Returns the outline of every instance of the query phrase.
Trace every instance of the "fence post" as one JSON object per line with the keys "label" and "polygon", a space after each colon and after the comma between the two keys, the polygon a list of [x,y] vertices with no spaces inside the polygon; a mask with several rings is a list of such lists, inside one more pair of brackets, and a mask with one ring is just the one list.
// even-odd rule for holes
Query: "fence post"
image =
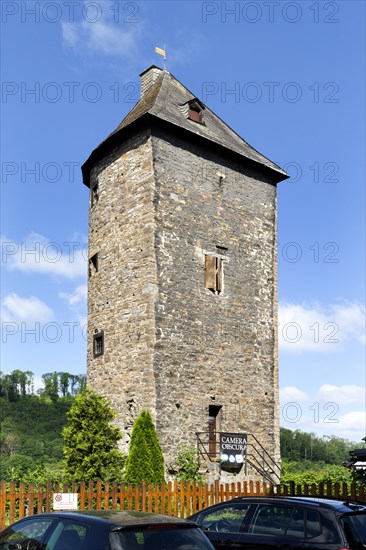
{"label": "fence post", "polygon": [[220,487],[219,484],[219,480],[215,480],[214,485],[214,502],[215,504],[219,502],[219,491]]}
{"label": "fence post", "polygon": [[49,513],[51,510],[51,482],[50,480],[46,480],[46,497],[45,508],[45,512]]}
{"label": "fence post", "polygon": [[[32,483],[31,482],[28,486],[28,493],[29,497],[28,502],[27,516],[35,514],[34,513],[34,484]],[[1,525],[0,528],[1,530]]]}
{"label": "fence post", "polygon": [[88,510],[93,510],[93,499],[94,487],[94,483],[93,481],[89,481],[88,486]]}
{"label": "fence post", "polygon": [[178,517],[178,483],[176,479],[174,482],[174,516]]}
{"label": "fence post", "polygon": [[24,506],[25,506],[24,495],[25,491],[24,482],[20,482],[19,485],[19,504],[18,502],[19,507],[18,518],[20,519],[24,518],[25,513]]}
{"label": "fence post", "polygon": [[101,508],[102,490],[102,484],[101,480],[97,480],[96,491],[96,510],[100,510]]}
{"label": "fence post", "polygon": [[140,505],[141,491],[139,486],[137,485],[135,485],[135,491],[134,506],[134,510],[136,511],[140,511],[141,509]]}
{"label": "fence post", "polygon": [[180,481],[179,486],[179,496],[178,496],[180,503],[180,517],[184,517],[185,498],[185,494],[184,481]]}
{"label": "fence post", "polygon": [[144,479],[142,482],[142,502],[141,511],[145,512],[146,510],[146,482]]}
{"label": "fence post", "polygon": [[81,482],[80,485],[80,510],[84,510],[85,508],[85,482]]}
{"label": "fence post", "polygon": [[188,480],[186,483],[186,510],[185,517],[186,517],[192,514],[191,507],[191,490],[190,483]]}
{"label": "fence post", "polygon": [[15,490],[15,482],[10,482],[10,501],[9,518],[10,524],[14,523],[15,519],[15,499],[16,495]]}
{"label": "fence post", "polygon": [[161,513],[166,513],[166,490],[165,483],[164,481],[161,485]]}
{"label": "fence post", "polygon": [[6,482],[1,480],[0,485],[0,530],[2,530],[5,528],[6,510]]}
{"label": "fence post", "polygon": [[168,483],[168,496],[167,513],[168,515],[172,515],[172,506],[173,492],[172,483],[170,480]]}

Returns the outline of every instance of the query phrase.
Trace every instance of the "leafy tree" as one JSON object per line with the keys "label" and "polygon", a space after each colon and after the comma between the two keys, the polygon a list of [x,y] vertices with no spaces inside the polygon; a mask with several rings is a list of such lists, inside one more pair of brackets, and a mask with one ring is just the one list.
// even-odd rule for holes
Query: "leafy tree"
{"label": "leafy tree", "polygon": [[100,479],[114,481],[120,480],[124,463],[124,458],[122,454],[117,448],[117,443],[122,437],[120,430],[110,424],[115,416],[106,398],[99,395],[91,389],[86,389],[77,396],[67,415],[70,424],[62,430],[62,436],[65,442],[64,452],[65,466],[65,478],[71,482],[90,481]]}
{"label": "leafy tree", "polygon": [[8,457],[2,457],[0,463],[0,475],[1,479],[8,479],[12,481],[23,481],[23,478],[27,471],[34,469],[34,462],[33,458],[25,455],[19,454],[14,454]]}
{"label": "leafy tree", "polygon": [[311,461],[317,462],[321,461],[328,464],[336,464],[341,465],[347,458],[349,452],[354,444],[344,439],[333,436],[328,436],[318,437],[313,433],[308,433],[297,430],[293,431],[285,428],[281,428],[280,436],[281,442],[281,452],[282,460],[291,462],[296,461],[296,462]]}
{"label": "leafy tree", "polygon": [[127,459],[126,468],[124,476],[124,481],[132,483],[139,483],[144,480],[149,483],[155,483],[164,482],[164,459],[160,445],[152,419],[151,414],[147,411],[143,410],[135,422],[132,431],[129,452]]}
{"label": "leafy tree", "polygon": [[59,373],[59,383],[62,396],[64,397],[68,394],[68,390],[70,381],[70,374],[66,372],[63,372]]}
{"label": "leafy tree", "polygon": [[49,397],[53,400],[51,401],[56,401],[58,397],[59,383],[58,379],[58,375],[57,371],[52,373],[46,373],[42,375],[42,379],[44,383],[44,395]]}
{"label": "leafy tree", "polygon": [[197,450],[194,446],[190,446],[182,446],[179,450],[179,452],[175,462],[178,469],[177,475],[176,476],[177,480],[189,481],[201,483],[204,481],[204,476],[198,472],[200,467],[198,455]]}

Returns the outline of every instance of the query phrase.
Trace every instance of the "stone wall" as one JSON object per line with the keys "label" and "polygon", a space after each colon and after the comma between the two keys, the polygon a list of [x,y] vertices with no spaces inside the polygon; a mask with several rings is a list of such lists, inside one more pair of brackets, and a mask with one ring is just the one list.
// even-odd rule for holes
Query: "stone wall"
{"label": "stone wall", "polygon": [[[196,432],[207,432],[209,405],[222,406],[217,419],[218,430],[253,433],[274,459],[279,459],[277,324],[276,189],[264,176],[246,167],[226,160],[186,142],[159,132],[153,136],[153,152],[156,181],[155,202],[156,227],[155,242],[159,292],[156,304],[156,340],[154,362],[157,402],[157,428],[167,456],[173,461],[179,443],[196,444]],[[222,256],[224,267],[224,290],[218,296],[204,287],[205,254]]]}
{"label": "stone wall", "polygon": [[[89,235],[89,257],[98,252],[98,271],[89,276],[88,293],[88,362],[87,375],[88,383],[97,391],[108,396],[118,416],[117,423],[125,434],[121,444],[122,450],[127,451],[133,422],[143,407],[149,409],[155,419],[155,399],[153,363],[155,340],[155,299],[157,292],[157,277],[154,250],[155,226],[153,201],[154,193],[154,179],[152,167],[151,139],[147,132],[129,140],[93,168],[91,180],[91,188],[97,180],[99,200],[90,208]],[[93,358],[93,333],[104,330],[105,350],[103,355]]]}

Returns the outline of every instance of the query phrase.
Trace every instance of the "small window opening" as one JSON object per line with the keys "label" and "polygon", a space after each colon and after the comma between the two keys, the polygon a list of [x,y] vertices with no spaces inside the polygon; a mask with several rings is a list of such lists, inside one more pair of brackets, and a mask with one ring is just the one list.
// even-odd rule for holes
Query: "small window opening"
{"label": "small window opening", "polygon": [[96,357],[100,356],[104,354],[104,331],[100,331],[100,332],[94,334],[93,337],[93,356]]}
{"label": "small window opening", "polygon": [[217,454],[217,434],[219,430],[218,421],[218,416],[222,407],[214,405],[210,405],[208,415],[209,413],[208,424],[208,435],[209,451],[209,455],[211,458],[215,458]]}
{"label": "small window opening", "polygon": [[223,289],[223,261],[221,257],[206,255],[205,258],[205,288],[210,290],[216,294],[220,294]]}
{"label": "small window opening", "polygon": [[91,188],[91,207],[98,202],[99,198],[99,185],[97,180]]}
{"label": "small window opening", "polygon": [[228,250],[228,248],[223,246],[216,246],[216,249],[217,253],[222,255],[225,256]]}
{"label": "small window opening", "polygon": [[188,117],[189,119],[200,124],[204,124],[203,117],[203,110],[199,102],[195,100],[192,100],[189,104]]}
{"label": "small window opening", "polygon": [[90,257],[89,262],[89,277],[91,277],[94,273],[98,272],[98,253],[97,253]]}

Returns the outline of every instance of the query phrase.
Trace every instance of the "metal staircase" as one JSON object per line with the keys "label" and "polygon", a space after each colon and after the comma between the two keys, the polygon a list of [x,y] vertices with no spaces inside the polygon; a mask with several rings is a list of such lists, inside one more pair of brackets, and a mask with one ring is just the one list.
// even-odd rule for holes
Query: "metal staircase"
{"label": "metal staircase", "polygon": [[[263,480],[275,485],[280,483],[280,473],[281,471],[280,464],[275,461],[258,440],[254,434],[247,434],[247,446],[243,464],[244,471],[244,475],[250,477],[251,475],[260,476]],[[201,467],[211,463],[220,463],[220,432],[196,432],[197,442],[197,446]]]}

